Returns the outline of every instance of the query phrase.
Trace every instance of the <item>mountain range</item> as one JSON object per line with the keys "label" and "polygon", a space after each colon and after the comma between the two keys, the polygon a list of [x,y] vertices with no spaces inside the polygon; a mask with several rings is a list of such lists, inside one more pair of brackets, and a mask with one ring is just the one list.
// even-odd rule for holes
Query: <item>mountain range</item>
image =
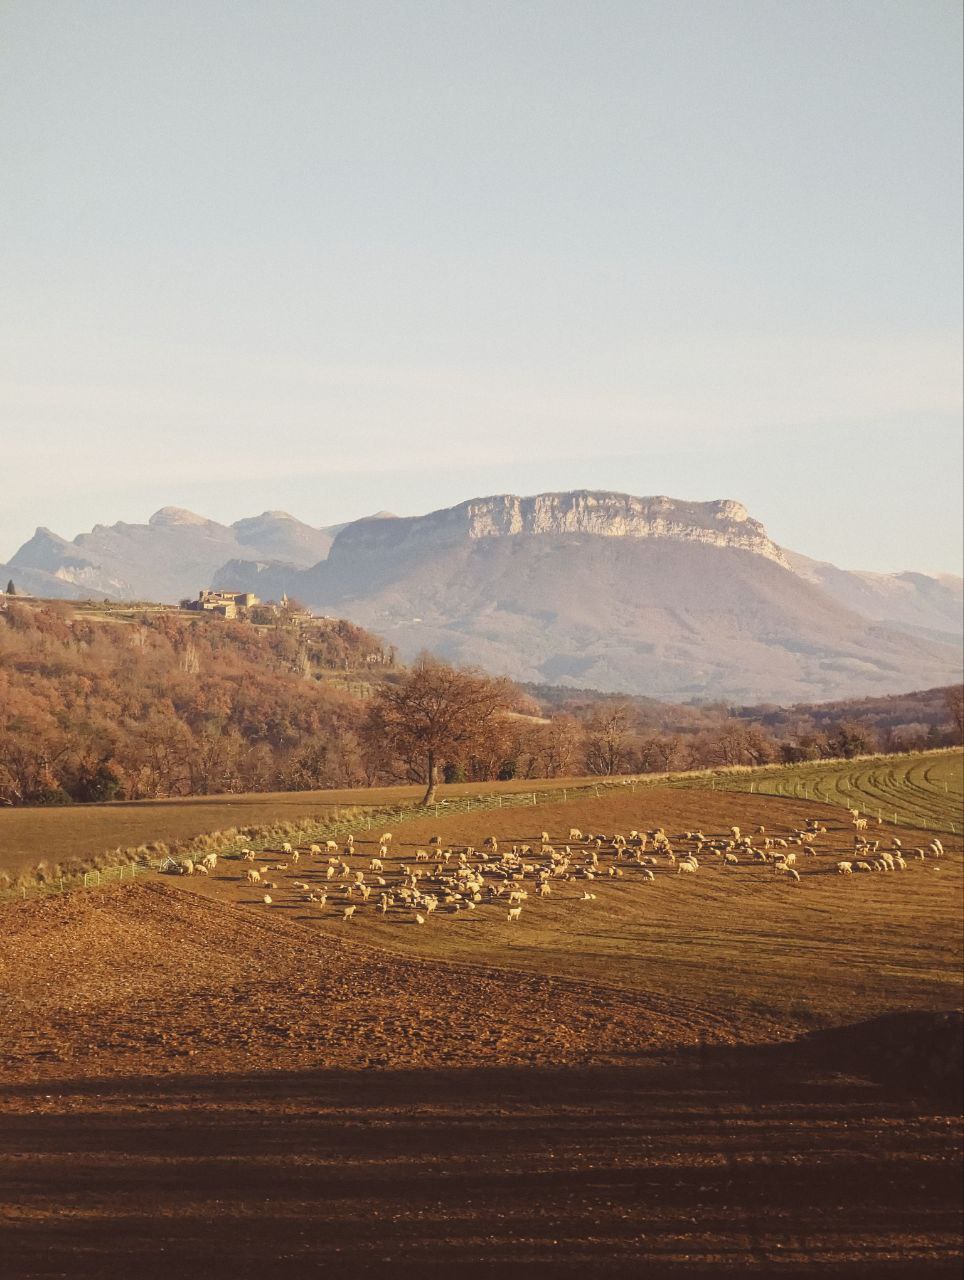
{"label": "mountain range", "polygon": [[175,601],[207,586],[254,591],[265,600],[287,593],[319,611],[338,614],[379,633],[408,657],[422,648],[522,680],[639,693],[665,698],[725,698],[740,702],[796,702],[889,693],[956,682],[961,676],[962,579],[913,573],[883,574],[844,570],[780,547],[738,501],[697,502],[589,491],[520,497],[506,494],[477,499],[419,517],[400,518],[383,513],[341,526],[315,528],[277,511],[225,526],[176,508],[163,508],[145,525],[98,526],[70,542],[40,528],[0,572],[37,595]]}

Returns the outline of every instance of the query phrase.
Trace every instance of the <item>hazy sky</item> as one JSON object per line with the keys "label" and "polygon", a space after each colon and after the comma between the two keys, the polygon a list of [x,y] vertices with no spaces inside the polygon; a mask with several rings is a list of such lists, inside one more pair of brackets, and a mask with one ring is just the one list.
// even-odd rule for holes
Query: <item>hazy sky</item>
{"label": "hazy sky", "polygon": [[597,487],[689,498],[737,497],[787,546],[851,567],[961,571],[961,10],[958,0],[294,0],[3,0],[0,28],[0,562],[42,523],[69,537],[97,522],[142,521],[159,505],[184,505],[224,521],[278,507],[322,525],[385,508],[407,515],[491,492]]}

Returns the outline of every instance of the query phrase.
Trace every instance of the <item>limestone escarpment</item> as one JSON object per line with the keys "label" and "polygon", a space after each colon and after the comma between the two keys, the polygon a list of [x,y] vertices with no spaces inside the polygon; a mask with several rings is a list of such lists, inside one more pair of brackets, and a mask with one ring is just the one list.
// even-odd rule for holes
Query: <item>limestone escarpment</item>
{"label": "limestone escarpment", "polygon": [[497,495],[473,500],[423,516],[389,521],[359,521],[347,527],[333,543],[332,557],[405,548],[411,550],[430,544],[525,535],[540,536],[582,535],[628,539],[657,538],[751,551],[789,569],[789,564],[782,550],[770,539],[762,523],[750,517],[741,503],[726,499],[709,502],[685,502],[662,496],[640,497],[623,494],[582,490],[564,493],[546,493],[528,497]]}

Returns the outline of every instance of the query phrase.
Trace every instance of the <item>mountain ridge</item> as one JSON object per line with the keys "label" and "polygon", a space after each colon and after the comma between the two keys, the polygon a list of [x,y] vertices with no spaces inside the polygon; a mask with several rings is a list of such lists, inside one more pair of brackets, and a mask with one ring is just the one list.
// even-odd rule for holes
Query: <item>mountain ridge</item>
{"label": "mountain ridge", "polygon": [[846,571],[779,546],[740,502],[726,498],[703,502],[588,490],[526,496],[497,493],[417,516],[399,517],[384,512],[339,526],[315,529],[285,512],[269,511],[225,526],[179,508],[161,508],[146,525],[99,526],[69,542],[41,528],[11,560],[12,576],[36,594],[89,595],[99,591],[120,598],[175,600],[207,586],[253,591],[265,599],[294,596],[315,609],[339,614],[385,635],[407,657],[422,647],[525,680],[651,692],[663,698],[726,697],[741,700],[811,701],[950,683],[959,678],[960,580],[906,572],[890,575]]}

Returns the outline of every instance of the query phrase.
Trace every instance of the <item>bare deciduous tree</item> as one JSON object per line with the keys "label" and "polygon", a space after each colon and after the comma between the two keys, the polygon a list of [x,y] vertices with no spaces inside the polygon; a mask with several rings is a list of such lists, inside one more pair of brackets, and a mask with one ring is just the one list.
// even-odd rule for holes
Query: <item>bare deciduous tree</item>
{"label": "bare deciduous tree", "polygon": [[432,803],[437,789],[440,768],[447,762],[459,760],[474,742],[483,738],[492,722],[512,705],[513,693],[508,681],[492,679],[473,669],[454,667],[423,653],[400,682],[382,686],[378,691],[369,717],[368,735],[389,744],[399,756],[420,762],[426,787],[423,803]]}

